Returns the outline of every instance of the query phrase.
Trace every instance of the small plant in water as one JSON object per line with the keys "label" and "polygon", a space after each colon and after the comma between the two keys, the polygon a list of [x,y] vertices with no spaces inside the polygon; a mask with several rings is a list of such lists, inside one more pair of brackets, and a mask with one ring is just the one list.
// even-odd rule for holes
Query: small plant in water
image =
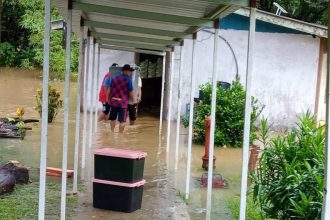
{"label": "small plant in water", "polygon": [[[60,92],[50,86],[49,87],[48,110],[48,122],[51,123],[56,116],[58,112],[63,105],[63,101],[60,98]],[[35,108],[39,113],[40,117],[42,117],[42,89],[38,89],[37,92],[36,99],[37,103],[37,107]]]}
{"label": "small plant in water", "polygon": [[325,130],[323,126],[316,126],[314,122],[314,116],[309,112],[300,117],[296,129],[286,132],[284,135],[273,138],[269,136],[269,128],[265,119],[261,124],[260,140],[264,143],[265,147],[262,153],[256,173],[252,176],[254,200],[259,205],[265,218],[288,219],[307,219],[309,220],[320,219],[323,199],[325,154],[324,150],[325,138]]}

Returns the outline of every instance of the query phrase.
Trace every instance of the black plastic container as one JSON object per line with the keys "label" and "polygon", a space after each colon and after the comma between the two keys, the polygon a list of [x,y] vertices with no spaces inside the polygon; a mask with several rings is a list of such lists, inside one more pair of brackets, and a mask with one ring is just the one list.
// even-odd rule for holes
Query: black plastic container
{"label": "black plastic container", "polygon": [[108,148],[103,148],[95,151],[94,166],[94,175],[95,179],[98,179],[111,181],[128,183],[132,183],[140,181],[143,179],[144,165],[147,154],[143,152],[139,152],[135,151],[118,149]]}
{"label": "black plastic container", "polygon": [[145,180],[130,184],[117,182],[109,181],[94,179],[93,182],[93,207],[96,208],[115,211],[126,212],[128,213],[133,212],[141,208],[143,191]]}

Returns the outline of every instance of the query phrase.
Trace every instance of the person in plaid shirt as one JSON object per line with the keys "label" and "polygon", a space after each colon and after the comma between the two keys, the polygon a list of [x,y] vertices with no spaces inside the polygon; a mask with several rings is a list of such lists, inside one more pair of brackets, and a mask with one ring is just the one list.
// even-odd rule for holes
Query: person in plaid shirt
{"label": "person in plaid shirt", "polygon": [[129,65],[125,64],[122,69],[122,73],[112,77],[110,85],[106,85],[107,89],[107,94],[108,102],[111,107],[109,119],[110,119],[111,131],[114,131],[117,118],[120,123],[119,132],[123,133],[126,123],[127,113],[128,99],[130,98],[134,100],[133,102],[136,102],[136,98],[133,93],[133,87],[131,77],[132,73],[134,69]]}

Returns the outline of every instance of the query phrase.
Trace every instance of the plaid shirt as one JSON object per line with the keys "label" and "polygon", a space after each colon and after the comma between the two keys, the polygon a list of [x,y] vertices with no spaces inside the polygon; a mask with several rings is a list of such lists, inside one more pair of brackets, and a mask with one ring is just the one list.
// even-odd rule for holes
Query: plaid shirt
{"label": "plaid shirt", "polygon": [[130,77],[124,74],[119,74],[112,77],[110,88],[111,88],[110,97],[110,105],[113,107],[127,108],[128,103],[129,93],[133,91],[132,81]]}

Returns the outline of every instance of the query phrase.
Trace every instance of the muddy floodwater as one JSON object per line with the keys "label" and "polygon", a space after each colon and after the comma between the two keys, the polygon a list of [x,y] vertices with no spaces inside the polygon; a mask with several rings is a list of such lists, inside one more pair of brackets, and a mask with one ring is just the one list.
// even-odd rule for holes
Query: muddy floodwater
{"label": "muddy floodwater", "polygon": [[[204,146],[193,145],[191,173],[191,194],[187,203],[183,199],[185,189],[187,141],[187,129],[181,128],[178,169],[174,170],[175,158],[175,123],[172,124],[172,135],[169,154],[166,150],[166,123],[164,123],[163,134],[159,139],[158,133],[159,119],[143,114],[137,121],[136,125],[127,127],[127,131],[123,134],[109,132],[109,123],[100,122],[94,138],[92,148],[87,150],[86,169],[79,173],[81,182],[85,184],[84,190],[78,194],[78,204],[73,219],[77,220],[104,219],[108,220],[136,219],[147,220],[155,219],[159,220],[166,219],[205,219],[206,197],[206,188],[200,188],[200,178],[205,171],[201,168],[202,162],[201,158],[204,153]],[[144,151],[148,153],[145,164],[144,178],[146,182],[144,189],[142,209],[128,214],[94,209],[92,205],[92,186],[91,182],[93,175],[93,149],[109,147],[130,149]],[[15,109],[22,106],[25,110],[24,118],[40,118],[35,110],[36,102],[35,97],[37,89],[41,87],[40,71],[29,71],[18,69],[0,69],[0,117],[14,116]],[[215,173],[221,173],[229,183],[229,189],[214,189],[212,201],[212,219],[232,219],[230,211],[227,205],[227,200],[239,194],[241,169],[241,149],[223,149],[215,148],[215,155],[217,159]],[[24,140],[10,139],[0,139],[0,161],[17,160],[29,167],[38,168],[40,153],[40,123],[30,124],[32,131],[28,131]],[[62,158],[63,116],[62,110],[53,123],[49,125],[47,166],[60,167]],[[77,88],[75,83],[71,83],[70,105],[68,169],[73,169],[73,157],[75,118],[75,108]],[[51,85],[63,92],[64,82],[51,82]]]}

